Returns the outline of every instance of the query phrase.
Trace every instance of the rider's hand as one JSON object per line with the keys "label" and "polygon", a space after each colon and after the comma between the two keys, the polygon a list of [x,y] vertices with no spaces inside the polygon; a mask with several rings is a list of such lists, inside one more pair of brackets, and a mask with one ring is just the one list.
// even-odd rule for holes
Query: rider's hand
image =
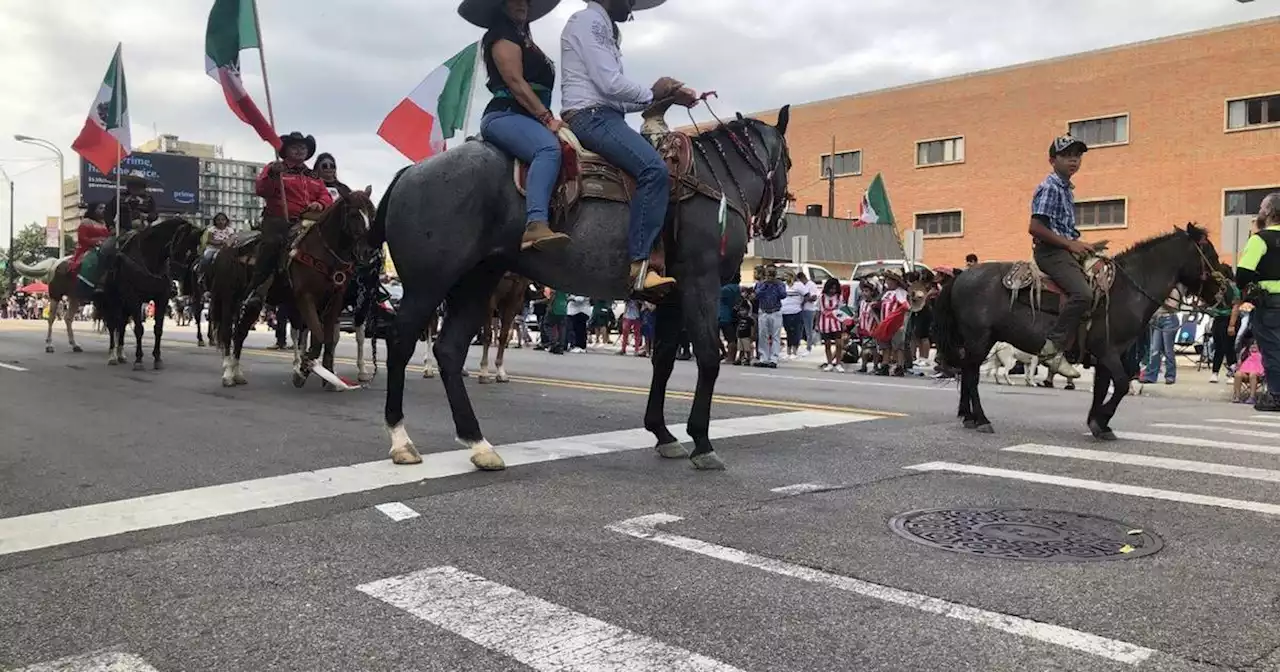
{"label": "rider's hand", "polygon": [[1070,252],[1077,255],[1083,255],[1092,254],[1094,251],[1093,246],[1080,240],[1074,240],[1069,242],[1066,249]]}
{"label": "rider's hand", "polygon": [[690,108],[697,105],[699,101],[699,94],[691,88],[683,87],[674,92],[675,104]]}
{"label": "rider's hand", "polygon": [[551,116],[543,125],[554,134],[558,134],[564,126],[564,122]]}
{"label": "rider's hand", "polygon": [[1226,334],[1230,337],[1234,337],[1236,333],[1236,327],[1233,325],[1228,325]]}
{"label": "rider's hand", "polygon": [[319,211],[323,210],[323,206],[318,202],[312,202],[307,205],[306,210],[309,211]]}
{"label": "rider's hand", "polygon": [[283,172],[285,166],[282,161],[277,161],[270,164],[268,168],[268,173],[271,177],[275,177],[279,175]]}

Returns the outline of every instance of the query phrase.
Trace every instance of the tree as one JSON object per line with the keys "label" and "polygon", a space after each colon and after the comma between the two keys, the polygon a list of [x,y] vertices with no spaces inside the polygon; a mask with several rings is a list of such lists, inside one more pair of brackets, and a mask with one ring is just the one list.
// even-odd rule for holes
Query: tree
{"label": "tree", "polygon": [[45,246],[45,227],[35,223],[31,223],[16,233],[14,240],[14,260],[26,264],[33,264],[51,256]]}

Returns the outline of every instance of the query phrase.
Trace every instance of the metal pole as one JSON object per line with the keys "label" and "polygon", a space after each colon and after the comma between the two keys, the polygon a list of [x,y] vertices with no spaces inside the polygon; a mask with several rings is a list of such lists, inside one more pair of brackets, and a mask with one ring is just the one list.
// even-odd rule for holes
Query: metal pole
{"label": "metal pole", "polygon": [[836,217],[835,208],[835,181],[834,164],[836,156],[836,150],[835,137],[833,134],[832,139],[832,146],[828,169],[828,217]]}
{"label": "metal pole", "polygon": [[5,177],[9,187],[9,242],[7,250],[7,263],[6,267],[8,280],[11,284],[15,278],[15,270],[13,266],[14,260],[14,243],[15,239],[14,230],[14,183],[6,173]]}
{"label": "metal pole", "polygon": [[[256,0],[250,0],[252,6],[255,29],[257,33],[259,54],[269,118],[269,122],[275,133],[279,132],[276,126],[267,72],[261,27]],[[281,217],[287,220],[289,215],[287,197],[282,172],[279,177],[281,204]],[[282,159],[284,154],[280,151],[273,161]]]}
{"label": "metal pole", "polygon": [[65,256],[66,247],[65,242],[65,234],[63,217],[64,209],[64,158],[62,152],[55,147],[58,158],[59,175],[57,192],[59,201],[57,214],[58,220],[58,258]]}

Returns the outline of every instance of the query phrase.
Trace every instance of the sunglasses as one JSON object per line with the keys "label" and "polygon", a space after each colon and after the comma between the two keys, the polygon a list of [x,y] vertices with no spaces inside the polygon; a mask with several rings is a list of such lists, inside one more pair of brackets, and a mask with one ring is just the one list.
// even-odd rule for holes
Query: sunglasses
{"label": "sunglasses", "polygon": [[331,163],[322,163],[317,165],[317,169],[336,169],[336,165]]}

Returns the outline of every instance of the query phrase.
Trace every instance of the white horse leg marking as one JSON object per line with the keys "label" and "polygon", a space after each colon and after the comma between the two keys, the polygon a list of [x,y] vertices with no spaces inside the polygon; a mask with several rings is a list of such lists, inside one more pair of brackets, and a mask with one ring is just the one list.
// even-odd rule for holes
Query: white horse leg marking
{"label": "white horse leg marking", "polygon": [[461,445],[470,449],[471,453],[470,461],[478,468],[482,470],[505,470],[505,463],[492,446],[485,438],[478,441],[467,441],[459,438],[455,440]]}
{"label": "white horse leg marking", "polygon": [[421,463],[422,459],[409,436],[402,421],[394,426],[388,426],[387,430],[391,441],[391,446],[389,454],[394,464],[414,464]]}
{"label": "white horse leg marking", "polygon": [[426,342],[426,346],[423,359],[423,378],[433,378],[437,375],[438,371],[433,359],[432,351],[434,342],[434,329],[429,334]]}
{"label": "white horse leg marking", "polygon": [[222,369],[221,382],[224,387],[232,387],[236,385],[235,378],[235,363],[233,358],[229,355],[222,358]]}
{"label": "white horse leg marking", "polygon": [[365,357],[365,346],[366,338],[363,327],[355,327],[355,335],[357,354],[358,381],[362,383],[368,382],[372,380],[373,376],[366,366]]}

